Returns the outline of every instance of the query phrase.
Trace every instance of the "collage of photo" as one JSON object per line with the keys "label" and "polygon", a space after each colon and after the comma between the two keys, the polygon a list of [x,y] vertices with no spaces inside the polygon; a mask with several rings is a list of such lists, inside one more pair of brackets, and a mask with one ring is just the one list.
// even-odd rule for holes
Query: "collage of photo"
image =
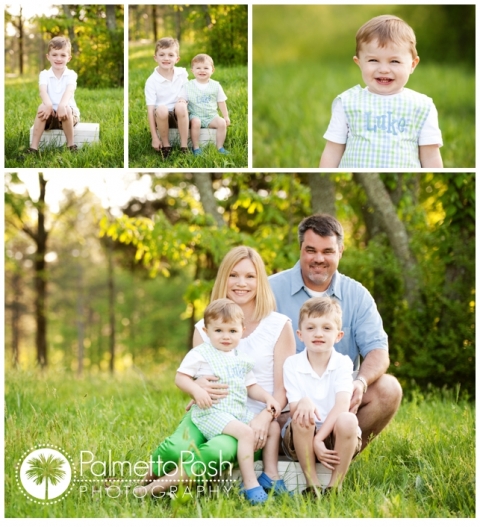
{"label": "collage of photo", "polygon": [[316,520],[342,524],[381,519],[473,521],[476,515],[476,149],[476,1],[385,4],[256,2],[203,4],[119,3],[62,4],[20,1],[3,3],[3,61],[4,245],[4,518],[43,522],[117,519],[198,522],[290,519],[295,525]]}

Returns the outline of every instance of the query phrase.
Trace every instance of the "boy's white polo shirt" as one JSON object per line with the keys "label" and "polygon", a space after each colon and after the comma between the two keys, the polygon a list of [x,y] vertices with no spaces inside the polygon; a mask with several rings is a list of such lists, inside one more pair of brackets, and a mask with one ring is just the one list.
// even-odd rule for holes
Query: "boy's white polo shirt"
{"label": "boy's white polo shirt", "polygon": [[352,378],[353,364],[350,358],[333,350],[327,368],[320,378],[309,363],[306,349],[302,352],[289,357],[284,361],[283,372],[284,384],[289,404],[296,402],[305,397],[309,397],[317,408],[323,422],[335,404],[336,393],[343,392],[353,393],[353,382]]}
{"label": "boy's white polo shirt", "polygon": [[156,107],[160,105],[167,106],[169,111],[173,111],[174,107],[180,96],[182,88],[188,80],[188,73],[186,69],[187,68],[174,66],[174,73],[171,81],[159,74],[156,67],[149,78],[147,80],[145,86],[146,105]]}
{"label": "boy's white polo shirt", "polygon": [[[39,85],[47,85],[47,92],[55,111],[57,111],[58,107],[67,87],[68,86],[73,85],[76,89],[77,83],[77,73],[65,66],[65,70],[59,80],[55,75],[52,69],[41,71],[39,78]],[[73,97],[73,95],[68,103],[71,108],[75,110],[77,115],[79,116],[80,112]]]}

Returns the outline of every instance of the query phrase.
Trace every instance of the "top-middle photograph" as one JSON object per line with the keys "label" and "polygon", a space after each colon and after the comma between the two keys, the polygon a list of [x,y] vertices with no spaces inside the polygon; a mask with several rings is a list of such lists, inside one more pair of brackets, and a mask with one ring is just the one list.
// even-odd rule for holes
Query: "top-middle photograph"
{"label": "top-middle photograph", "polygon": [[129,13],[129,167],[135,168],[243,168],[248,166],[248,5],[130,5]]}

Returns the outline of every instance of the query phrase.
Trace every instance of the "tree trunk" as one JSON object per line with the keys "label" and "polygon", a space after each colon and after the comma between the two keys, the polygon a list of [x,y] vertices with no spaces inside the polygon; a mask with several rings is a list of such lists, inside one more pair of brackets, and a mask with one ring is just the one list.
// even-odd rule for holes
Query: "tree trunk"
{"label": "tree trunk", "polygon": [[20,75],[23,75],[24,71],[24,64],[23,57],[24,53],[23,46],[24,42],[23,31],[23,21],[22,14],[23,10],[24,9],[20,8],[19,21],[18,20],[19,39],[18,37],[19,43],[19,67]]}
{"label": "tree trunk", "polygon": [[81,378],[83,371],[84,347],[84,308],[83,285],[83,271],[81,263],[77,262],[77,311],[77,334],[78,350],[77,355],[78,359],[77,370],[77,376]]}
{"label": "tree trunk", "polygon": [[112,32],[116,30],[116,15],[115,10],[116,6],[112,4],[108,4],[104,7],[106,7],[106,23],[108,31]]}
{"label": "tree trunk", "polygon": [[34,257],[35,283],[36,298],[35,303],[37,334],[36,332],[37,363],[44,369],[47,365],[47,342],[46,291],[47,287],[45,254],[46,255],[48,233],[45,226],[45,200],[46,182],[42,173],[39,174],[40,194],[37,207],[37,215],[38,213],[36,239],[37,249]]}
{"label": "tree trunk", "polygon": [[324,213],[336,217],[335,192],[335,183],[331,175],[325,174],[308,174],[308,184],[310,189],[311,199],[312,213]]}
{"label": "tree trunk", "polygon": [[416,261],[409,247],[409,239],[405,226],[399,218],[391,199],[379,175],[371,173],[359,173],[354,176],[360,182],[366,193],[369,202],[375,213],[379,215],[383,230],[387,235],[395,255],[399,261],[402,271],[405,293],[405,297],[409,305],[413,305],[419,298],[419,293],[418,282],[416,274]]}
{"label": "tree trunk", "polygon": [[154,40],[154,43],[156,43],[158,39],[158,33],[157,16],[157,12],[156,5],[152,5],[152,28]]}
{"label": "tree trunk", "polygon": [[13,356],[12,357],[13,367],[18,369],[20,358],[20,332],[21,310],[21,295],[22,289],[21,278],[19,273],[14,272],[11,284],[13,295],[11,310],[11,324],[12,352]]}
{"label": "tree trunk", "polygon": [[213,192],[212,181],[212,175],[208,173],[194,173],[194,182],[200,194],[201,202],[205,212],[213,217],[218,227],[223,227],[225,224],[224,220],[217,208],[216,200]]}
{"label": "tree trunk", "polygon": [[74,25],[74,19],[71,13],[69,5],[62,5],[62,9],[65,16],[69,22],[68,27],[68,31],[69,39],[71,43],[72,47],[72,52],[75,56],[79,54],[79,50],[77,41],[75,36]]}
{"label": "tree trunk", "polygon": [[114,374],[115,348],[115,339],[116,335],[115,318],[115,289],[114,274],[113,251],[113,242],[109,239],[107,248],[108,262],[108,288],[109,310],[109,341],[110,361],[109,368],[111,373]]}

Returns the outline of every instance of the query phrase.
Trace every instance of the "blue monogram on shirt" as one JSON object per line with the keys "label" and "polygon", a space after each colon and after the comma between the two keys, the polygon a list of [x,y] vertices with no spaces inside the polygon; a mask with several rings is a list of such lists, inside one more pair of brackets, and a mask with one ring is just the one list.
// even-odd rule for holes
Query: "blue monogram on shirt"
{"label": "blue monogram on shirt", "polygon": [[196,99],[196,103],[199,104],[207,104],[211,101],[215,100],[215,98],[213,94],[212,95],[204,94],[200,94],[202,95],[197,95]]}
{"label": "blue monogram on shirt", "polygon": [[409,123],[405,117],[394,119],[393,112],[389,111],[385,114],[381,115],[372,115],[372,112],[365,112],[365,126],[367,131],[372,131],[374,132],[381,131],[395,135],[402,133],[407,131]]}

